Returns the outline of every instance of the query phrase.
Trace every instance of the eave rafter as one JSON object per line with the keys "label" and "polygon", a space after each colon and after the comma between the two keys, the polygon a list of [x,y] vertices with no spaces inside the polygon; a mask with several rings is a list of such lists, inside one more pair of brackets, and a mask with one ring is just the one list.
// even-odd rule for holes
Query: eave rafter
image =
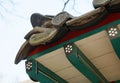
{"label": "eave rafter", "polygon": [[111,42],[113,48],[115,52],[119,59],[120,59],[120,24],[115,24],[117,25],[113,25],[107,28],[106,31],[108,35]]}
{"label": "eave rafter", "polygon": [[82,72],[83,76],[84,75],[90,80],[94,83],[100,83],[98,82],[106,83],[110,83],[108,81],[100,72],[95,66],[84,54],[75,44],[69,44],[64,47],[64,48],[66,56],[68,59],[73,65],[74,66],[81,72]]}

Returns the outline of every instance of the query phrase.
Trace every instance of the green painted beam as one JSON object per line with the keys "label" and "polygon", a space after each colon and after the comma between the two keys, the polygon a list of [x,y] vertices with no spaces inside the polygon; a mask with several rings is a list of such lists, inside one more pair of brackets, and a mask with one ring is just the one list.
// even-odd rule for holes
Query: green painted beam
{"label": "green painted beam", "polygon": [[26,62],[26,71],[30,78],[36,81],[39,81],[41,83],[69,83],[63,79],[47,68],[43,66],[43,65],[32,59],[27,61]]}
{"label": "green painted beam", "polygon": [[120,83],[120,80],[116,81],[113,83]]}
{"label": "green painted beam", "polygon": [[37,77],[36,66],[37,68],[37,63],[33,60],[27,60],[25,63],[26,68],[26,72],[30,78],[36,81],[38,81]]}
{"label": "green painted beam", "polygon": [[111,43],[113,47],[115,52],[119,59],[120,59],[120,38],[118,38],[111,40]]}
{"label": "green painted beam", "polygon": [[37,76],[37,80],[41,83],[58,83],[58,82],[47,76],[42,72],[38,71]]}
{"label": "green painted beam", "polygon": [[64,79],[60,77],[50,70],[41,64],[40,63],[36,63],[39,65],[37,67],[39,72],[43,72],[46,76],[54,80],[55,83],[68,83],[68,82],[64,80]]}
{"label": "green painted beam", "polygon": [[[106,29],[106,33],[107,32],[112,46],[115,52],[119,59],[120,59],[120,30],[118,28],[117,23],[116,25],[112,25]],[[120,24],[120,23],[119,22],[119,24]]]}
{"label": "green painted beam", "polygon": [[76,70],[77,69],[86,77],[93,83],[101,83],[99,82],[105,83],[109,83],[107,80],[99,71],[92,63],[82,52],[76,45],[72,43],[73,44],[68,44],[64,46],[64,48],[66,56],[71,63],[72,63],[75,68],[76,66]]}

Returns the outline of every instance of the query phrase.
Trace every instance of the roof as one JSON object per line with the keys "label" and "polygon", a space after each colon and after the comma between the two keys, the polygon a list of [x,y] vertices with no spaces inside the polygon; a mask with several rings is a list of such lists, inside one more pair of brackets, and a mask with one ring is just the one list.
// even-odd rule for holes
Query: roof
{"label": "roof", "polygon": [[[115,83],[120,82],[120,71],[119,73],[120,67],[120,17],[120,1],[116,0],[110,1],[111,0],[106,0],[105,3],[94,0],[94,5],[96,9],[85,14],[81,16],[73,18],[68,13],[64,12],[58,14],[58,15],[54,16],[52,22],[49,20],[52,24],[49,25],[53,27],[59,32],[49,41],[45,40],[45,42],[38,42],[35,47],[30,43],[29,42],[29,37],[31,37],[32,33],[33,32],[31,32],[26,40],[27,41],[27,45],[25,45],[23,52],[20,50],[19,54],[24,55],[26,56],[17,57],[19,60],[27,58],[26,65],[26,71],[30,78],[34,81],[38,81],[44,83],[48,82],[73,83],[79,83],[77,82],[86,83],[100,83],[100,82],[104,83],[115,82]],[[46,38],[42,35],[41,37],[42,32],[38,33],[36,33],[40,35],[41,39],[45,39]],[[36,37],[36,41],[39,40],[39,36],[34,36]],[[26,48],[30,48],[33,47],[35,48],[29,50]],[[109,3],[112,2],[114,3]],[[105,6],[108,5],[110,6]],[[26,49],[27,51],[24,50]]]}

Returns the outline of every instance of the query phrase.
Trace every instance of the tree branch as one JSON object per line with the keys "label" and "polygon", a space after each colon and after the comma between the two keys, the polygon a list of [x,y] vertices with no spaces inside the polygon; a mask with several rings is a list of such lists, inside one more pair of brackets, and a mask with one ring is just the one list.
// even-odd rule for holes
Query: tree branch
{"label": "tree branch", "polygon": [[77,11],[75,7],[76,3],[75,5],[75,0],[74,0],[72,9],[77,13],[80,14],[82,12]]}
{"label": "tree branch", "polygon": [[64,11],[66,6],[70,0],[67,0],[64,4],[64,6],[62,10],[63,11]]}

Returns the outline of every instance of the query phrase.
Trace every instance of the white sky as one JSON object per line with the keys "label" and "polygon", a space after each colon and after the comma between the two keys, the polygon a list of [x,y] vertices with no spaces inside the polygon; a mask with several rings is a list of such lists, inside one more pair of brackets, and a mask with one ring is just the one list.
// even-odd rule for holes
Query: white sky
{"label": "white sky", "polygon": [[[24,37],[32,28],[30,21],[30,17],[32,13],[40,13],[44,15],[55,15],[60,12],[61,12],[63,7],[64,3],[66,0],[0,0],[0,48],[0,83],[18,83],[21,81],[23,81],[29,79],[28,75],[26,74],[25,69],[24,61],[21,62],[17,65],[14,64],[14,60],[19,49],[22,44],[25,40],[24,41]],[[70,0],[70,1],[67,5],[65,10],[74,16],[79,16],[82,14],[91,10],[93,10],[92,1],[93,0],[75,0],[75,7],[74,5],[73,7],[73,2],[74,0]],[[2,4],[2,8],[1,6]]]}

